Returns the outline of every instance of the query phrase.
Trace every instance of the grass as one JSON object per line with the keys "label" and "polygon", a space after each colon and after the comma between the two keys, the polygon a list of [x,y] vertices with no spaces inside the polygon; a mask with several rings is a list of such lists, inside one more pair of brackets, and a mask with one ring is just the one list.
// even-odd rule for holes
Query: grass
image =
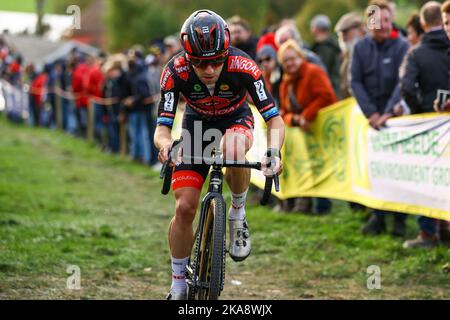
{"label": "grass", "polygon": [[[95,146],[55,131],[17,126],[7,122],[0,115],[0,299],[162,299],[170,284],[170,263],[167,245],[166,229],[174,209],[173,198],[160,196],[160,182],[157,173],[122,158],[101,153]],[[365,213],[351,213],[344,202],[335,201],[332,215],[319,217],[296,214],[283,215],[255,205],[248,205],[248,218],[252,232],[253,252],[247,260],[238,264],[227,258],[226,284],[223,299],[450,299],[449,274],[443,271],[442,266],[450,261],[448,246],[426,251],[417,250],[406,251],[401,248],[402,241],[387,235],[376,237],[364,237],[358,232],[366,217]],[[366,285],[368,276],[366,270],[369,265],[378,265],[381,269],[381,290],[368,290]],[[65,271],[69,265],[78,265],[81,271],[81,290],[67,290],[66,285],[69,274]],[[417,229],[414,217],[408,220],[409,237],[415,236]]]}
{"label": "grass", "polygon": [[[36,12],[36,0],[2,0],[0,3],[0,11],[10,11],[23,12],[32,13]],[[52,13],[52,5],[51,7],[49,0],[45,1],[45,12],[48,13]]]}

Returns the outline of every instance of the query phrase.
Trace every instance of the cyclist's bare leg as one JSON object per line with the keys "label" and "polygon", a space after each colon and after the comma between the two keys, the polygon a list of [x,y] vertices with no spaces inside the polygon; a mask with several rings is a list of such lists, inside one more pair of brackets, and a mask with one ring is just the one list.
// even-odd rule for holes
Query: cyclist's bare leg
{"label": "cyclist's bare leg", "polygon": [[170,224],[169,229],[169,245],[171,254],[172,268],[172,283],[168,299],[173,300],[185,300],[187,287],[186,278],[186,268],[194,241],[193,228],[193,222],[197,208],[200,195],[200,190],[193,188],[184,187],[173,191],[176,199],[176,210],[175,215]]}
{"label": "cyclist's bare leg", "polygon": [[[222,141],[222,145],[221,149],[226,160],[234,160],[245,161],[245,156],[251,147],[252,143],[251,139],[240,132],[232,131],[226,133]],[[250,169],[246,168],[227,168],[226,171],[225,178],[229,186],[232,193],[239,194],[243,193],[248,189],[250,182]]]}
{"label": "cyclist's bare leg", "polygon": [[174,193],[176,201],[176,210],[175,215],[170,224],[169,231],[169,244],[172,257],[179,259],[190,256],[194,240],[193,227],[193,223],[197,209],[201,193],[200,190],[193,188],[188,187],[175,190]]}
{"label": "cyclist's bare leg", "polygon": [[[236,261],[241,261],[249,256],[251,249],[251,244],[248,226],[245,217],[245,206],[246,196],[250,181],[250,169],[242,168],[227,168],[225,177],[232,193],[232,201],[230,209],[228,213],[230,237],[230,245],[229,252],[231,257]],[[222,147],[224,157],[229,160],[245,161],[245,155],[251,147],[252,143],[251,137],[247,136],[241,132],[227,132],[223,140]]]}

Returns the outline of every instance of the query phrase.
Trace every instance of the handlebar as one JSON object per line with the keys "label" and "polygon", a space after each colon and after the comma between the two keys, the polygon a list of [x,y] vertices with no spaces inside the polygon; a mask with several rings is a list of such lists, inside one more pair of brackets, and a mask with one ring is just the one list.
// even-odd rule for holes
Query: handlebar
{"label": "handlebar", "polygon": [[[247,162],[228,160],[222,159],[224,158],[220,156],[208,157],[204,157],[182,156],[182,161],[193,163],[205,163],[209,165],[217,166],[222,168],[227,167],[249,168],[251,169],[262,170],[262,166],[261,162]],[[173,168],[170,166],[173,160],[177,155],[181,146],[182,138],[174,141],[169,151],[169,157],[163,164],[160,174],[160,179],[163,179],[163,186],[161,192],[163,195],[167,195],[170,191]],[[280,190],[279,178],[276,174],[272,176],[266,176],[266,180],[263,195],[260,201],[260,205],[266,205],[270,197],[273,183],[274,183],[276,192]],[[271,162],[266,165],[270,167]],[[272,155],[268,154],[268,158]]]}

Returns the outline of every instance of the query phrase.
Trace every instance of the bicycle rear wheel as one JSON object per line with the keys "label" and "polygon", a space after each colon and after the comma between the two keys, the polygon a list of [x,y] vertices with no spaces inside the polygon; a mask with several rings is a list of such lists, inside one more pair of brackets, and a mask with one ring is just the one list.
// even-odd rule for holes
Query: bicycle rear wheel
{"label": "bicycle rear wheel", "polygon": [[217,300],[223,288],[224,271],[225,261],[225,234],[226,230],[225,217],[225,205],[223,199],[216,197],[208,201],[205,208],[205,217],[203,223],[197,236],[197,244],[196,253],[194,259],[195,266],[194,277],[197,281],[197,287],[190,291],[190,296],[196,300]]}

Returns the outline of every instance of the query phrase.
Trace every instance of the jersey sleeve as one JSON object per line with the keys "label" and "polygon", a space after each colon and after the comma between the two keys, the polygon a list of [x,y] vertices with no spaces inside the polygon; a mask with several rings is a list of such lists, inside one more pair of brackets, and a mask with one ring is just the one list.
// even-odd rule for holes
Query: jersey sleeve
{"label": "jersey sleeve", "polygon": [[257,79],[252,81],[247,87],[248,92],[252,98],[255,105],[265,121],[266,123],[273,118],[280,115],[278,108],[273,98],[266,85],[262,75]]}
{"label": "jersey sleeve", "polygon": [[172,128],[174,121],[177,107],[179,99],[179,90],[176,88],[173,68],[168,64],[162,73],[160,82],[161,92],[161,97],[159,106],[158,110],[157,125],[163,125]]}
{"label": "jersey sleeve", "polygon": [[279,115],[279,111],[274,99],[273,98],[266,85],[261,71],[255,61],[247,56],[236,56],[231,58],[229,68],[235,71],[239,69],[240,73],[244,80],[245,86],[253,101],[256,107],[266,122]]}

